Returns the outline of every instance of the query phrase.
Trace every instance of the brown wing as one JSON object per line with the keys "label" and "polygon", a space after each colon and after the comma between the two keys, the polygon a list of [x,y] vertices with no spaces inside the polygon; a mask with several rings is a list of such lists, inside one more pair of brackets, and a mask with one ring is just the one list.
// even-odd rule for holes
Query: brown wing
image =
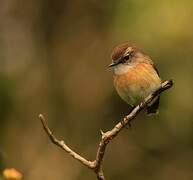
{"label": "brown wing", "polygon": [[160,78],[160,75],[158,70],[156,66],[154,65],[156,64],[152,64],[153,67],[157,73]]}
{"label": "brown wing", "polygon": [[[149,106],[147,106],[147,114],[155,114],[159,112],[159,106],[160,96],[158,96],[158,98],[153,102],[154,103]],[[153,68],[154,68],[160,78],[160,75],[158,70],[156,66],[154,66],[156,65],[152,63]]]}

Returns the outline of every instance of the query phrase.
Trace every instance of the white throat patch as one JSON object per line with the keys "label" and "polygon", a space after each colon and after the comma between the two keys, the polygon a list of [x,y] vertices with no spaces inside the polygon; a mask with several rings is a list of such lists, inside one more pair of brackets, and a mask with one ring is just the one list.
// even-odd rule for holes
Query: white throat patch
{"label": "white throat patch", "polygon": [[119,75],[127,73],[130,69],[134,67],[133,65],[127,64],[119,64],[115,66],[114,69],[113,68],[115,74],[118,75]]}

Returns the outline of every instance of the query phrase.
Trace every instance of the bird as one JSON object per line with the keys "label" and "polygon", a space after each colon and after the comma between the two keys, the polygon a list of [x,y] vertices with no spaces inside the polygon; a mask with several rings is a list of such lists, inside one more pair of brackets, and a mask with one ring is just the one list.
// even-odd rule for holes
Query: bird
{"label": "bird", "polygon": [[[151,59],[142,49],[137,47],[135,44],[129,42],[125,42],[116,46],[111,53],[111,57],[112,63],[108,66],[113,69],[114,86],[119,96],[128,104],[133,108],[145,98],[156,90],[161,86],[161,79],[158,70],[155,65]],[[159,110],[159,106],[160,96],[147,105],[146,110],[147,114],[158,114]]]}

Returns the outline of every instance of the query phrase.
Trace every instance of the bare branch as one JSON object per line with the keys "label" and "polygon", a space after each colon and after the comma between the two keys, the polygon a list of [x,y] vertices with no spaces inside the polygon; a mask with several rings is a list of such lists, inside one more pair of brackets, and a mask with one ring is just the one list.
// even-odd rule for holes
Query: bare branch
{"label": "bare branch", "polygon": [[81,156],[77,153],[75,152],[66,145],[63,140],[59,140],[54,136],[52,132],[49,128],[47,124],[43,115],[41,114],[40,113],[39,118],[41,121],[44,129],[52,142],[53,143],[68,153],[74,158],[76,159],[89,168],[93,169],[95,166],[94,160],[93,162],[89,161]]}
{"label": "bare branch", "polygon": [[87,167],[91,169],[96,173],[97,177],[98,180],[105,180],[104,173],[103,174],[102,164],[106,148],[108,143],[117,136],[119,132],[135,118],[146,106],[164,91],[172,87],[173,86],[173,82],[174,81],[170,80],[162,83],[160,88],[158,89],[147,97],[138,105],[126,116],[124,117],[122,121],[116,124],[113,129],[109,130],[111,131],[104,132],[100,130],[102,136],[100,141],[99,144],[96,156],[96,160],[92,161],[90,161],[86,159],[68,147],[64,142],[57,139],[53,134],[46,123],[44,116],[40,114],[39,117],[42,123],[43,127],[50,139],[53,143],[61,148],[68,153],[74,158],[80,162]]}

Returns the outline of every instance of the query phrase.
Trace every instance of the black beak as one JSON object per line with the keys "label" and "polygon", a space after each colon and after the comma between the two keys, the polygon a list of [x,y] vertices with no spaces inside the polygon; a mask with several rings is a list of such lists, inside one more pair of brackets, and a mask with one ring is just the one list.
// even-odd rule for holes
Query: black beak
{"label": "black beak", "polygon": [[117,65],[119,63],[114,63],[114,62],[110,64],[109,63],[108,67],[112,67]]}
{"label": "black beak", "polygon": [[121,63],[120,59],[117,60],[108,65],[108,67],[112,67],[117,65]]}

